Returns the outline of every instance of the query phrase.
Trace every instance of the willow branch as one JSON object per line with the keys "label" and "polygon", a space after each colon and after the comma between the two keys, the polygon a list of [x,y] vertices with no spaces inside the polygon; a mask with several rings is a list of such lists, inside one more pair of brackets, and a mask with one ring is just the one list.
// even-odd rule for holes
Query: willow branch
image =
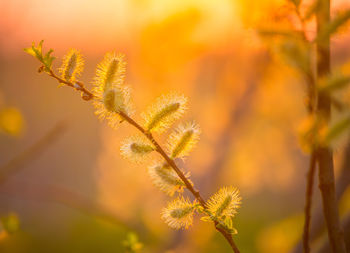
{"label": "willow branch", "polygon": [[[201,205],[204,209],[207,209],[207,205],[206,203],[199,193],[185,176],[183,172],[179,169],[174,160],[170,158],[159,144],[154,138],[152,134],[148,132],[138,124],[131,118],[124,113],[123,112],[119,112],[120,115],[129,123],[135,127],[149,139],[155,146],[156,150],[166,161],[173,169],[184,183],[186,187],[192,194]],[[234,252],[239,253],[239,251],[235,244],[231,235],[225,230],[219,227],[217,221],[213,221],[216,229],[218,231],[223,235],[230,245]]]}
{"label": "willow branch", "polygon": [[48,75],[49,75],[54,78],[60,83],[66,85],[75,89],[82,92],[82,98],[87,101],[88,101],[94,98],[94,94],[87,89],[86,89],[84,84],[80,82],[72,83],[68,81],[64,80],[58,76],[51,70],[48,73],[47,71]]}
{"label": "willow branch", "polygon": [[[328,235],[332,250],[335,253],[344,253],[346,252],[343,232],[340,225],[337,201],[335,191],[333,155],[331,148],[326,146],[318,148],[317,153],[317,159],[319,167],[319,187],[321,191],[324,215],[326,222]],[[319,79],[329,74],[330,70],[330,36],[328,35],[322,40],[317,41],[316,45],[317,55],[317,73]],[[321,6],[316,14],[317,31],[318,35],[322,29],[330,23],[330,0],[321,0]],[[331,113],[331,100],[329,94],[322,92],[318,92],[317,111],[326,121],[329,121]]]}
{"label": "willow branch", "polygon": [[[196,190],[189,180],[185,176],[183,172],[179,169],[174,160],[169,157],[164,150],[154,138],[152,134],[146,130],[134,120],[123,112],[117,112],[122,118],[137,129],[154,144],[156,150],[165,160],[172,168],[183,182],[187,188],[204,209],[207,209],[207,205],[205,201],[200,194],[198,190]],[[82,98],[85,100],[91,100],[95,96],[87,89],[86,89],[83,83],[78,82],[74,84],[70,82],[64,80],[55,75],[53,71],[51,70],[47,73],[54,78],[59,82],[75,89],[82,92],[83,94]],[[213,221],[214,224],[217,231],[221,233],[230,245],[232,249],[235,253],[239,253],[240,252],[234,242],[231,234],[224,229],[220,227],[218,221]],[[84,94],[86,94],[86,98],[84,98]]]}

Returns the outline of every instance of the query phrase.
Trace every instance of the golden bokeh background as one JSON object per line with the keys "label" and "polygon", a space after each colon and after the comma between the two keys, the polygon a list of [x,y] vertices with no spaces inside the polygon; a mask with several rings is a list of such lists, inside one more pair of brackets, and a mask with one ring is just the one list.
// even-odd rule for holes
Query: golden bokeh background
{"label": "golden bokeh background", "polygon": [[[303,219],[302,215],[308,155],[302,152],[298,140],[298,128],[306,114],[304,102],[305,90],[301,79],[292,68],[278,60],[268,51],[269,45],[258,36],[256,28],[266,24],[281,27],[298,26],[287,0],[248,0],[98,0],[1,0],[0,5],[0,108],[12,108],[12,112],[0,118],[0,124],[7,124],[7,131],[0,132],[0,167],[54,130],[54,137],[20,165],[20,169],[0,185],[0,216],[15,212],[20,222],[19,232],[0,237],[0,252],[123,252],[123,243],[128,231],[135,231],[143,245],[142,252],[230,252],[229,247],[211,225],[196,219],[193,227],[185,231],[172,231],[160,218],[161,210],[169,199],[153,186],[146,171],[147,165],[136,165],[121,158],[119,150],[120,142],[135,131],[123,123],[117,131],[98,121],[90,104],[81,100],[78,94],[65,87],[57,88],[57,83],[46,75],[37,73],[38,63],[21,50],[44,38],[44,49],[54,48],[57,59],[53,67],[58,68],[65,52],[72,48],[80,49],[87,64],[82,79],[90,89],[96,66],[106,52],[113,51],[124,53],[128,62],[126,82],[132,87],[132,98],[137,110],[136,119],[140,120],[139,114],[159,95],[173,91],[185,94],[189,99],[189,109],[184,118],[194,119],[200,124],[202,131],[201,140],[191,156],[186,159],[183,168],[192,172],[192,180],[206,199],[222,186],[234,185],[240,189],[244,202],[235,220],[238,233],[234,238],[242,252],[289,252],[300,239]],[[336,66],[349,60],[350,35],[347,29],[332,40],[332,63]],[[343,150],[348,138],[344,137],[335,147],[335,163],[338,175],[343,159]],[[332,1],[334,11],[350,6],[346,0]],[[309,22],[306,32],[311,39],[314,35],[314,22]],[[319,208],[319,193],[315,190],[315,208]],[[349,207],[344,201],[341,212]],[[157,138],[164,140],[168,133]],[[311,1],[303,1],[306,7]]]}

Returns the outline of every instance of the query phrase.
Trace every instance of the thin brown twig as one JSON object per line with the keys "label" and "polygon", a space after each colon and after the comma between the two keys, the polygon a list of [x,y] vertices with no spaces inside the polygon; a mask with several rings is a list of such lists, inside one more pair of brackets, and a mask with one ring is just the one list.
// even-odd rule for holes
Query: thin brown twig
{"label": "thin brown twig", "polygon": [[328,148],[322,148],[318,150],[319,179],[319,187],[321,192],[324,216],[326,222],[328,235],[332,249],[334,253],[344,253],[346,252],[344,239],[343,235],[343,231],[341,228],[338,208],[338,204],[335,193],[335,183],[333,166],[333,162],[332,151]]}
{"label": "thin brown twig", "polygon": [[87,89],[86,89],[84,84],[80,82],[77,82],[74,84],[65,80],[64,80],[58,76],[51,70],[48,73],[49,75],[57,80],[59,83],[64,84],[77,90],[82,92],[82,98],[87,101],[88,101],[94,98],[94,94]]}
{"label": "thin brown twig", "polygon": [[[343,160],[340,171],[341,171],[336,184],[336,199],[340,199],[343,195],[350,183],[350,139],[349,139],[344,151]],[[318,203],[317,208],[315,208],[312,215],[313,219],[313,223],[310,226],[310,233],[309,237],[311,242],[315,241],[322,235],[324,227],[323,211],[322,210],[321,203]],[[292,252],[297,253],[302,253],[302,242],[299,242],[295,247]]]}
{"label": "thin brown twig", "polygon": [[[186,187],[200,204],[204,209],[207,209],[207,205],[205,201],[199,193],[185,176],[183,172],[178,168],[173,159],[170,158],[163,149],[154,138],[152,134],[146,130],[129,116],[122,112],[118,112],[122,118],[137,129],[144,135],[154,144],[156,148],[156,152],[157,152],[161,155],[177,174],[184,183]],[[83,84],[79,82],[77,86],[70,82],[65,81],[54,74],[54,72],[50,69],[49,75],[53,77],[59,82],[80,91],[84,94],[87,94],[88,98],[89,99],[85,99],[83,95],[82,98],[85,100],[91,100],[94,96]],[[216,230],[220,232],[224,237],[230,245],[232,249],[236,253],[241,253],[233,240],[232,235],[224,229],[220,227],[218,221],[213,221],[215,226]]]}
{"label": "thin brown twig", "polygon": [[[307,172],[306,189],[305,196],[304,221],[303,238],[302,236],[303,252],[306,253],[310,253],[310,238],[309,240],[310,235],[311,213],[314,180],[316,168],[316,155],[315,151],[312,151],[309,161],[309,167]],[[310,115],[314,114],[315,108],[316,95],[315,82],[314,77],[311,70],[312,69],[310,65],[310,69],[303,73],[307,86],[307,100],[306,105],[309,116]],[[306,32],[306,26],[305,21],[302,16],[300,10],[299,5],[295,5],[295,11],[298,18],[301,26],[301,30],[302,38],[305,43],[308,43]]]}
{"label": "thin brown twig", "polygon": [[304,40],[307,41],[306,30],[306,26],[305,21],[301,14],[299,6],[301,5],[295,5],[295,12],[299,20],[301,27],[301,33]]}
{"label": "thin brown twig", "polygon": [[304,253],[309,253],[310,251],[309,240],[310,228],[311,218],[311,214],[312,198],[313,192],[314,178],[316,167],[316,156],[314,152],[312,152],[310,160],[310,166],[308,170],[307,179],[307,183],[305,207],[305,220],[304,224],[303,241],[303,249]]}

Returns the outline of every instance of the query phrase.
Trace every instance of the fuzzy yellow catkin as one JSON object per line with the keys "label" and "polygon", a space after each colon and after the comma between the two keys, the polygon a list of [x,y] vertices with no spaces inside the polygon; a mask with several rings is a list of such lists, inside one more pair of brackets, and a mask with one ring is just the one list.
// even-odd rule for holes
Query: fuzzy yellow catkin
{"label": "fuzzy yellow catkin", "polygon": [[81,74],[83,70],[84,66],[84,62],[81,54],[79,50],[74,49],[72,49],[64,56],[62,66],[58,69],[61,74],[62,79],[66,81],[73,82],[73,84],[76,80]]}
{"label": "fuzzy yellow catkin", "polygon": [[240,206],[241,202],[241,198],[239,192],[239,190],[235,187],[229,186],[231,187],[223,187],[209,199],[207,203],[208,209],[208,211],[216,217],[218,218],[223,217],[234,217],[234,216],[237,212],[237,210]]}
{"label": "fuzzy yellow catkin", "polygon": [[121,112],[125,112],[126,110],[126,102],[128,95],[126,94],[130,93],[121,87],[115,87],[117,88],[107,90],[104,92],[103,99],[103,103],[105,107],[106,110],[110,112],[117,112],[115,113]]}
{"label": "fuzzy yellow catkin", "polygon": [[146,138],[142,135],[133,135],[125,140],[122,145],[120,150],[123,157],[135,162],[142,162],[146,155],[154,151],[154,145]]}
{"label": "fuzzy yellow catkin", "polygon": [[112,53],[107,53],[102,62],[98,66],[96,72],[96,76],[94,79],[94,89],[93,87],[95,114],[101,119],[106,119],[111,127],[115,128],[123,119],[119,113],[122,112],[129,116],[132,114],[132,108],[130,100],[130,88],[124,84],[125,70],[126,63],[124,60],[124,55]]}
{"label": "fuzzy yellow catkin", "polygon": [[158,98],[155,103],[150,106],[146,112],[142,114],[145,123],[144,124],[146,130],[150,132],[162,132],[165,130],[178,119],[182,116],[186,109],[187,99],[183,95],[171,94],[167,94],[169,95],[164,95]]}
{"label": "fuzzy yellow catkin", "polygon": [[[183,192],[183,190],[185,186],[184,182],[180,179],[176,173],[167,163],[159,161],[157,161],[152,165],[148,167],[148,172],[151,178],[153,184],[157,187],[163,192],[170,196],[172,196],[177,192]],[[185,177],[191,182],[188,178],[190,177],[190,173],[189,172],[185,174]]]}
{"label": "fuzzy yellow catkin", "polygon": [[96,72],[96,76],[94,80],[94,88],[95,92],[99,93],[103,93],[107,90],[124,84],[126,65],[126,63],[124,59],[124,55],[119,54],[113,53],[107,53],[102,61],[98,64]]}
{"label": "fuzzy yellow catkin", "polygon": [[96,98],[93,102],[95,109],[95,113],[101,120],[106,119],[108,123],[112,128],[116,128],[123,119],[123,117],[117,113],[122,112],[129,116],[132,115],[132,111],[130,99],[130,90],[128,86],[121,87],[117,87],[105,91],[101,99]]}
{"label": "fuzzy yellow catkin", "polygon": [[192,203],[187,199],[185,199],[182,197],[178,197],[178,198],[169,203],[167,207],[162,210],[162,218],[171,228],[178,229],[186,229],[193,224],[193,213],[195,209],[196,202]]}
{"label": "fuzzy yellow catkin", "polygon": [[180,158],[188,155],[190,152],[195,146],[199,140],[200,133],[200,129],[199,125],[194,122],[190,122],[185,124],[181,124],[170,136],[167,142],[167,149],[170,154],[171,158],[176,158],[176,157]]}

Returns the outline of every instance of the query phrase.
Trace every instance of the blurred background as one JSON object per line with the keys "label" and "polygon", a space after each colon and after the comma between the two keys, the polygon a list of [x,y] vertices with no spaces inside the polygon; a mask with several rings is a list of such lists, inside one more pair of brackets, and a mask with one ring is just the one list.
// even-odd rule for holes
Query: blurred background
{"label": "blurred background", "polygon": [[[191,171],[193,181],[204,197],[208,198],[222,186],[234,185],[240,189],[244,201],[234,222],[239,233],[233,237],[242,252],[290,252],[301,239],[305,188],[305,176],[308,165],[308,154],[302,152],[298,140],[298,129],[305,116],[305,89],[301,79],[291,67],[276,59],[269,50],[271,46],[259,37],[255,29],[262,24],[297,26],[289,1],[202,0],[59,0],[0,0],[0,170],[0,216],[2,220],[0,231],[0,252],[125,252],[130,244],[144,252],[230,252],[227,242],[209,223],[205,223],[196,218],[193,227],[185,231],[172,231],[160,218],[160,211],[170,199],[153,186],[146,171],[147,165],[136,165],[122,158],[119,151],[120,141],[135,131],[123,123],[116,131],[98,121],[91,104],[82,100],[77,92],[65,87],[58,88],[58,83],[47,75],[36,72],[40,65],[34,58],[24,53],[22,49],[44,38],[44,49],[54,48],[56,59],[53,67],[58,68],[65,52],[72,48],[80,49],[86,62],[82,79],[90,89],[96,66],[103,58],[104,53],[111,51],[124,53],[128,62],[126,81],[132,88],[133,103],[137,109],[136,119],[140,120],[139,114],[159,95],[173,91],[185,94],[189,99],[189,109],[184,118],[194,119],[200,124],[202,131],[201,140],[191,156],[186,159],[183,169]],[[332,40],[332,64],[336,66],[348,62],[350,34],[345,30]],[[348,137],[344,136],[335,146],[336,179],[345,169],[350,170],[345,158],[349,158]],[[350,194],[346,190],[346,179],[340,206],[342,215],[350,209]],[[333,12],[350,6],[347,0],[333,0],[332,5]],[[314,212],[320,211],[320,191],[315,187]],[[314,21],[310,21],[306,29],[311,39],[314,35]],[[323,220],[315,217],[313,223],[322,224]],[[162,141],[168,134],[156,137]],[[309,6],[311,1],[303,1],[303,5]]]}

